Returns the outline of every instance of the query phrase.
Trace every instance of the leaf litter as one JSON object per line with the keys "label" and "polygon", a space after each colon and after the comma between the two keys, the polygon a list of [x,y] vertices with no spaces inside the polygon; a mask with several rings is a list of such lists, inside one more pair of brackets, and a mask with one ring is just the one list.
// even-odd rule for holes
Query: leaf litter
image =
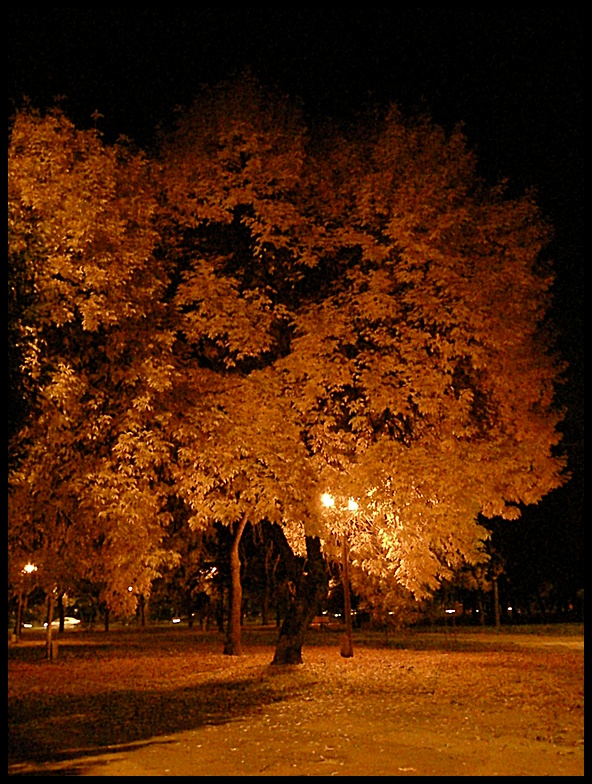
{"label": "leaf litter", "polygon": [[[219,639],[188,635],[178,648],[163,644],[163,636],[144,636],[144,648],[101,648],[92,655],[81,642],[78,650],[65,644],[59,661],[28,660],[22,649],[9,655],[9,771],[14,775],[75,769],[74,775],[140,775],[136,768],[148,775],[583,775],[583,651],[555,646],[510,647],[501,643],[461,650],[440,643],[424,649],[360,645],[351,659],[341,658],[337,644],[316,644],[304,649],[304,666],[272,667],[272,645],[246,645],[243,657],[223,656]],[[148,751],[151,771],[145,770]]]}

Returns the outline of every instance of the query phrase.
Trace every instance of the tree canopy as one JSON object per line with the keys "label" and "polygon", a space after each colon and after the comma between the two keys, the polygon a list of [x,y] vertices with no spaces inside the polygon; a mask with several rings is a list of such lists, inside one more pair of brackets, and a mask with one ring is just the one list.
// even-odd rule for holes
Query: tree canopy
{"label": "tree canopy", "polygon": [[[330,557],[336,536],[348,533],[354,565],[377,581],[390,579],[421,597],[462,565],[483,559],[484,517],[514,517],[564,481],[554,390],[562,372],[543,331],[552,277],[541,256],[550,232],[530,194],[511,199],[500,185],[489,186],[478,177],[476,160],[460,130],[447,133],[424,117],[407,119],[394,107],[343,128],[330,123],[308,129],[296,106],[248,79],[204,91],[152,154],[141,153],[123,141],[108,147],[97,132],[78,130],[59,112],[17,114],[12,125],[9,152],[9,235],[11,331],[26,416],[13,439],[11,528],[15,552],[36,550],[35,535],[48,542],[47,521],[63,514],[78,533],[67,540],[80,568],[95,569],[105,582],[105,596],[116,606],[131,583],[144,592],[170,554],[162,547],[173,496],[188,505],[190,526],[267,520],[282,526],[295,551],[306,553],[305,537],[317,536]],[[323,491],[338,499],[331,514],[319,502]],[[358,501],[355,516],[346,511],[349,497]]]}
{"label": "tree canopy", "polygon": [[27,416],[13,438],[10,481],[13,499],[10,531],[19,543],[36,535],[35,558],[40,559],[39,547],[53,552],[53,568],[45,570],[47,585],[62,582],[63,548],[50,532],[57,518],[68,520],[68,551],[76,573],[96,574],[114,605],[128,602],[130,584],[147,590],[161,556],[159,545],[162,535],[164,460],[167,447],[163,439],[162,418],[153,401],[170,385],[171,363],[167,360],[171,347],[161,301],[167,279],[154,254],[156,238],[153,219],[156,201],[146,158],[125,145],[105,146],[96,132],[78,130],[60,113],[24,112],[13,120],[9,153],[9,294],[13,348],[20,365],[16,380]]}

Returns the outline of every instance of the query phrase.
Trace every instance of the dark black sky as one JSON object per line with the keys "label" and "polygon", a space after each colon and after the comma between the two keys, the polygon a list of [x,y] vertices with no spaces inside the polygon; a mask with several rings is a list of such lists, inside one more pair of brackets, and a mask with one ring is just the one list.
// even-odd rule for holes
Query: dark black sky
{"label": "dark black sky", "polygon": [[109,135],[127,134],[143,145],[149,142],[156,126],[170,119],[174,106],[188,104],[201,85],[218,81],[249,68],[264,81],[302,99],[308,112],[347,116],[372,102],[397,102],[404,110],[426,109],[436,121],[449,127],[461,121],[490,178],[507,177],[519,188],[536,186],[541,202],[560,231],[569,224],[567,239],[573,245],[582,213],[582,16],[574,10],[543,9],[523,11],[472,12],[465,9],[431,9],[353,11],[191,10],[154,11],[41,9],[8,12],[8,58],[9,110],[27,94],[35,105],[50,105],[60,95],[66,112],[80,124],[88,124],[95,109],[104,114],[99,126]]}
{"label": "dark black sky", "polygon": [[[156,127],[169,121],[175,106],[188,104],[203,83],[214,83],[249,68],[261,80],[303,100],[306,112],[347,117],[372,103],[398,103],[404,111],[427,110],[435,121],[449,127],[461,121],[488,178],[508,177],[516,189],[535,187],[542,208],[555,226],[556,236],[550,251],[555,261],[557,277],[553,315],[559,331],[562,355],[571,363],[562,397],[569,409],[566,430],[573,470],[583,475],[583,219],[582,114],[583,14],[572,8],[482,11],[424,8],[401,10],[188,10],[154,11],[51,9],[30,8],[8,11],[8,51],[9,113],[22,103],[24,94],[38,107],[50,106],[59,95],[65,112],[79,125],[89,125],[96,109],[103,115],[98,124],[109,138],[123,134],[149,145]],[[580,492],[572,482],[572,494]]]}

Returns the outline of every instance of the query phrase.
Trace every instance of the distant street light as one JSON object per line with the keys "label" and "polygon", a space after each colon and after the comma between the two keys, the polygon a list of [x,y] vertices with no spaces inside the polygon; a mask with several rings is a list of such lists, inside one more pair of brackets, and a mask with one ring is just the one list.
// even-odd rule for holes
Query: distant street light
{"label": "distant street light", "polygon": [[30,588],[29,582],[25,578],[33,573],[37,571],[37,566],[29,562],[21,570],[21,576],[18,581],[17,609],[14,629],[12,635],[12,642],[17,642],[20,640],[24,615],[26,610],[28,595]]}
{"label": "distant street light", "polygon": [[[342,582],[344,598],[344,610],[345,634],[341,641],[341,656],[345,658],[349,658],[353,657],[353,635],[351,611],[351,605],[349,579],[349,559],[348,538],[345,528],[342,534]],[[328,508],[333,508],[335,505],[335,500],[330,494],[324,493],[321,498],[323,505]],[[347,507],[350,512],[355,513],[359,509],[356,500],[349,498]]]}

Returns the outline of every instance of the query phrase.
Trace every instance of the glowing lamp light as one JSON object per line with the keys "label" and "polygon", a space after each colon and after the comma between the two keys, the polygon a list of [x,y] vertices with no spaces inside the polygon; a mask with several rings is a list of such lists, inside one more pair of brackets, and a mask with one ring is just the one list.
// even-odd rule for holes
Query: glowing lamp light
{"label": "glowing lamp light", "polygon": [[[335,506],[335,498],[328,493],[324,493],[321,497],[321,501],[324,506],[328,508],[331,508]],[[357,512],[359,507],[357,502],[351,497],[348,501],[348,510],[352,512]]]}
{"label": "glowing lamp light", "polygon": [[33,564],[29,563],[27,563],[24,567],[22,571],[27,574],[37,571],[37,567]]}

